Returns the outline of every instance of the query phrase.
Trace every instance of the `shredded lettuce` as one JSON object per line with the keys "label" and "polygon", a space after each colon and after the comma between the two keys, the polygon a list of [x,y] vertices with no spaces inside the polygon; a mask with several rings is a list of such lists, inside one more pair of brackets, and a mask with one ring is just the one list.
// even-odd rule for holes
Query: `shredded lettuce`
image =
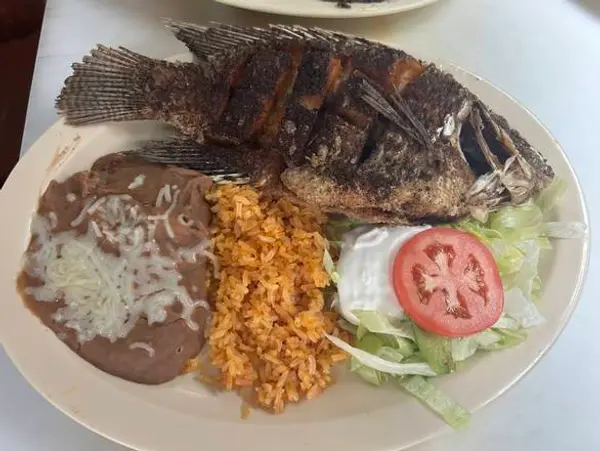
{"label": "shredded lettuce", "polygon": [[527,331],[522,329],[521,330],[501,329],[494,329],[493,332],[499,335],[498,341],[491,343],[480,344],[480,350],[491,351],[505,349],[517,346],[523,342],[527,337]]}
{"label": "shredded lettuce", "polygon": [[409,393],[414,396],[443,418],[449,425],[456,429],[462,429],[469,423],[470,417],[470,413],[432,384],[424,378],[419,376],[413,376],[409,378],[399,380],[399,384]]}
{"label": "shredded lettuce", "polygon": [[374,355],[378,355],[380,349],[384,347],[386,343],[383,337],[373,334],[367,333],[355,343],[357,348]]}
{"label": "shredded lettuce", "polygon": [[427,332],[415,325],[413,326],[416,342],[419,350],[424,359],[433,369],[438,375],[449,373],[455,369],[455,363],[452,354],[452,344],[451,339]]}
{"label": "shredded lettuce", "polygon": [[351,230],[365,224],[362,222],[358,221],[348,218],[344,216],[339,216],[335,217],[332,215],[329,219],[325,227],[325,234],[329,240],[340,241],[343,234]]}
{"label": "shredded lettuce", "polygon": [[498,320],[492,327],[491,329],[517,329],[518,327],[518,322],[508,316],[504,313],[503,313]]}
{"label": "shredded lettuce", "polygon": [[407,338],[397,337],[393,337],[394,342],[393,347],[399,352],[406,357],[409,357],[415,353],[416,347],[415,343]]}
{"label": "shredded lettuce", "polygon": [[498,211],[491,214],[488,223],[489,228],[496,231],[501,234],[503,240],[518,241],[529,239],[533,239],[539,236],[543,229],[543,215],[541,209],[531,201],[519,206],[508,206]]}
{"label": "shredded lettuce", "polygon": [[336,267],[334,262],[327,248],[325,248],[323,258],[323,264],[324,268],[329,275],[333,283],[337,285],[340,277],[338,272],[336,271]]}
{"label": "shredded lettuce", "polygon": [[566,181],[561,179],[555,178],[549,187],[548,187],[541,192],[536,199],[536,203],[541,210],[547,215],[551,213],[561,202],[567,187]]}
{"label": "shredded lettuce", "polygon": [[378,371],[392,375],[400,376],[403,375],[412,375],[435,376],[436,372],[425,362],[419,363],[398,363],[387,360],[352,346],[339,338],[328,334],[324,335],[337,346],[358,360],[362,364]]}
{"label": "shredded lettuce", "polygon": [[387,382],[388,378],[387,374],[364,365],[358,360],[354,357],[351,357],[350,364],[350,371],[355,373],[368,383],[375,386],[379,386],[383,383]]}
{"label": "shredded lettuce", "polygon": [[492,329],[487,329],[474,336],[473,340],[477,342],[479,348],[483,348],[494,345],[502,340],[502,335]]}
{"label": "shredded lettuce", "polygon": [[368,329],[362,324],[359,324],[357,328],[356,334],[356,338],[359,340],[360,340],[368,333]]}
{"label": "shredded lettuce", "polygon": [[357,374],[364,380],[372,385],[379,386],[383,383],[387,382],[388,378],[386,373],[381,372],[367,366],[363,365],[359,363],[359,366],[355,370],[356,374]]}
{"label": "shredded lettuce", "polygon": [[337,322],[338,327],[343,330],[355,336],[357,335],[357,326],[340,317]]}
{"label": "shredded lettuce", "polygon": [[[404,359],[404,355],[399,351],[390,346],[386,346],[386,342],[385,338],[372,334],[366,334],[362,339],[357,342],[356,347],[364,351],[390,361],[399,363]],[[356,357],[351,357],[350,369],[367,382],[373,385],[378,386],[388,380],[388,374],[374,369],[361,363]]]}
{"label": "shredded lettuce", "polygon": [[481,344],[479,342],[474,335],[473,337],[464,337],[452,339],[450,345],[452,360],[455,362],[461,362],[466,360],[475,354]]}
{"label": "shredded lettuce", "polygon": [[544,235],[551,238],[568,239],[576,238],[582,236],[586,233],[586,229],[585,224],[577,222],[546,222],[544,226]]}
{"label": "shredded lettuce", "polygon": [[360,325],[370,332],[390,335],[414,340],[414,335],[411,323],[407,321],[400,322],[396,324],[393,324],[388,317],[381,313],[376,311],[352,311],[359,321]]}
{"label": "shredded lettuce", "polygon": [[[420,329],[407,318],[395,322],[377,311],[352,311],[359,321],[358,327],[344,324],[357,338],[356,348],[334,336],[326,335],[333,343],[351,355],[350,369],[372,385],[378,386],[391,379],[396,380],[401,387],[427,405],[453,427],[460,428],[468,421],[470,414],[424,378],[450,373],[457,370],[466,361],[479,352],[494,351],[514,347],[526,340],[529,329],[545,322],[535,303],[540,299],[542,283],[538,270],[540,259],[544,251],[552,249],[551,239],[580,237],[587,232],[584,224],[552,221],[551,214],[566,190],[564,181],[556,180],[535,199],[518,206],[508,206],[487,215],[485,221],[469,218],[447,225],[474,235],[490,249],[497,264],[505,291],[504,310],[500,318],[492,327],[471,336],[456,338],[442,337]],[[330,222],[330,232],[341,240],[341,234],[361,224],[350,221]],[[333,279],[338,276],[331,255],[326,251],[323,264]]]}
{"label": "shredded lettuce", "polygon": [[398,350],[388,346],[382,346],[377,353],[377,356],[383,359],[398,363],[399,363],[405,360],[405,355]]}
{"label": "shredded lettuce", "polygon": [[518,206],[508,206],[490,214],[485,224],[471,217],[450,226],[473,234],[489,247],[498,266],[505,290],[505,313],[509,313],[508,317],[516,321],[517,325],[511,325],[511,329],[522,327],[526,328],[541,324],[543,320],[534,303],[539,299],[542,284],[538,271],[540,259],[543,251],[553,249],[549,238],[572,238],[583,235],[586,231],[584,224],[578,223],[549,221],[551,213],[562,197],[566,188],[564,181],[556,180],[535,199]]}
{"label": "shredded lettuce", "polygon": [[513,319],[516,323],[516,327],[511,327],[511,329],[530,328],[543,324],[545,320],[539,312],[536,306],[532,300],[526,296],[522,289],[518,288],[513,288],[505,292],[504,308],[504,312],[508,317]]}

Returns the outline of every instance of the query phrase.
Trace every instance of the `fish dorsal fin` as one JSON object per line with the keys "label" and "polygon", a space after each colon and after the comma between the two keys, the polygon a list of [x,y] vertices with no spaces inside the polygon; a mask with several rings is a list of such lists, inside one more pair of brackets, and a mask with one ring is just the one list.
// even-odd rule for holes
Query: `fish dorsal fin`
{"label": "fish dorsal fin", "polygon": [[249,28],[232,25],[202,26],[196,24],[183,22],[176,22],[169,19],[165,19],[166,26],[171,30],[177,39],[184,43],[195,56],[202,60],[209,60],[223,55],[227,55],[236,50],[247,49],[263,44],[275,38],[268,30],[257,28]]}
{"label": "fish dorsal fin", "polygon": [[213,22],[208,26],[203,26],[191,23],[181,22],[165,19],[166,26],[171,30],[177,39],[184,43],[195,56],[201,60],[212,61],[228,58],[237,53],[247,52],[259,47],[292,41],[339,46],[351,43],[355,45],[363,45],[370,44],[368,40],[337,32],[323,29],[316,27],[305,27],[297,25],[270,25],[266,28],[237,26]]}

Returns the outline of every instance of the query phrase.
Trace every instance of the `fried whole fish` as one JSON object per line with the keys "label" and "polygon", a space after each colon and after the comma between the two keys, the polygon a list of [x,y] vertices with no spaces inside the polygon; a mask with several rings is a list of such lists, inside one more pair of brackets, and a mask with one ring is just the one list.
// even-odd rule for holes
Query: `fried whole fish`
{"label": "fried whole fish", "polygon": [[164,142],[153,142],[133,151],[149,161],[195,168],[219,181],[237,181],[278,188],[325,211],[338,212],[366,222],[409,224],[454,220],[469,213],[480,216],[506,203],[523,203],[550,183],[555,174],[544,158],[522,136],[455,79],[432,64],[426,64],[399,50],[364,39],[321,29],[296,26],[274,26],[264,29],[215,24],[209,27],[171,22],[167,25],[197,58],[193,63],[169,62],[150,58],[123,48],[98,47],[76,64],[55,104],[68,123],[76,125],[109,121],[158,120],[174,125],[185,138]]}

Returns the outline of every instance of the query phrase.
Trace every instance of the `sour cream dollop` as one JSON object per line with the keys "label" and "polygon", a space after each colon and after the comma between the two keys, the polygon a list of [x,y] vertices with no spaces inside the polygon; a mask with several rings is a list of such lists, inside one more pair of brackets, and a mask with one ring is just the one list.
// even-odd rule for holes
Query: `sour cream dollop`
{"label": "sour cream dollop", "polygon": [[340,278],[338,283],[339,309],[343,317],[352,324],[359,324],[358,318],[351,312],[358,310],[376,311],[386,315],[392,319],[400,319],[404,317],[404,312],[395,294],[391,277],[392,268],[396,254],[410,238],[431,227],[426,225],[417,227],[360,227],[349,232],[343,236],[342,251],[337,268]]}

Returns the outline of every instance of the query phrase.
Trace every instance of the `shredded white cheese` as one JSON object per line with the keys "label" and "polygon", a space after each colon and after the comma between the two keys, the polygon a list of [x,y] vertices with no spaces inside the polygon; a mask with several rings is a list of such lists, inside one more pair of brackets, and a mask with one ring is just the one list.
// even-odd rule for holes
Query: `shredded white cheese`
{"label": "shredded white cheese", "polygon": [[[93,220],[89,220],[87,233],[79,237],[74,230],[51,235],[51,220],[38,216],[32,220],[32,235],[37,236],[39,248],[27,256],[31,273],[45,283],[39,287],[31,287],[30,291],[37,300],[43,302],[55,302],[60,298],[66,305],[58,309],[53,319],[76,331],[79,342],[83,343],[99,336],[106,338],[112,342],[127,335],[141,316],[145,316],[150,324],[163,322],[167,318],[166,308],[178,302],[182,305],[181,317],[192,330],[198,330],[199,326],[192,319],[192,314],[197,307],[209,308],[206,301],[193,300],[185,288],[180,283],[182,277],[177,270],[177,254],[171,258],[163,255],[159,247],[153,240],[156,221],[163,221],[169,236],[169,216],[177,200],[178,191],[172,199],[172,205],[161,215],[151,218],[140,213],[139,208],[127,195],[107,196],[99,200],[91,199],[86,203],[82,211],[71,224],[75,226],[82,224],[88,214],[94,213]],[[101,250],[98,239],[99,235],[105,237],[119,247],[119,257]],[[204,249],[207,244],[201,243],[200,247]]]}
{"label": "shredded white cheese", "polygon": [[51,230],[55,229],[58,225],[58,218],[55,212],[54,211],[50,211],[48,214],[49,225],[50,229]]}
{"label": "shredded white cheese", "polygon": [[89,207],[92,205],[95,200],[95,198],[91,198],[87,200],[86,201],[83,208],[80,213],[70,224],[71,227],[76,227],[80,225],[86,218]]}
{"label": "shredded white cheese", "polygon": [[180,258],[189,263],[196,263],[199,256],[207,258],[211,263],[213,267],[214,277],[218,279],[220,271],[220,266],[218,258],[215,254],[209,251],[208,248],[210,245],[210,240],[206,240],[201,243],[193,248],[183,249],[179,250],[179,254]]}
{"label": "shredded white cheese", "polygon": [[135,342],[131,344],[130,343],[129,349],[132,350],[137,349],[141,349],[147,352],[150,358],[154,357],[155,353],[155,350],[149,344],[142,342]]}
{"label": "shredded white cheese", "polygon": [[171,190],[171,186],[167,184],[166,184],[159,190],[155,204],[157,208],[163,207],[162,206],[164,201],[165,202],[169,203],[172,201]]}
{"label": "shredded white cheese", "polygon": [[210,329],[212,318],[212,312],[210,308],[207,308],[207,314],[205,318],[204,337],[208,338],[210,333]]}
{"label": "shredded white cheese", "polygon": [[177,216],[177,221],[182,225],[188,227],[194,223],[194,221],[186,217],[187,216],[183,213],[182,213]]}
{"label": "shredded white cheese", "polygon": [[211,308],[208,302],[204,300],[200,300],[196,301],[197,308],[198,307],[202,308],[208,312],[212,311],[211,310]]}
{"label": "shredded white cheese", "polygon": [[204,240],[199,244],[191,248],[185,249],[180,249],[178,252],[180,258],[185,261],[189,263],[195,263],[197,260],[197,256],[205,251],[210,244],[210,241]]}
{"label": "shredded white cheese", "polygon": [[[166,194],[164,199],[171,203],[171,204],[163,214],[157,215],[152,215],[147,218],[149,221],[153,221],[162,222],[166,232],[170,239],[174,239],[175,237],[170,221],[169,217],[176,205],[180,192],[176,191],[172,199],[169,185],[165,185],[161,190],[164,190],[165,193],[168,192],[168,198]],[[157,207],[159,207],[158,200],[161,200],[162,205],[162,197],[157,198]]]}
{"label": "shredded white cheese", "polygon": [[143,186],[146,177],[145,174],[141,174],[137,176],[136,176],[132,182],[128,185],[128,189],[132,190],[137,188]]}
{"label": "shredded white cheese", "polygon": [[207,251],[203,251],[202,254],[210,260],[212,264],[213,268],[213,276],[216,280],[220,278],[220,266],[218,258],[214,253]]}
{"label": "shredded white cheese", "polygon": [[95,234],[97,238],[101,238],[103,236],[101,231],[98,225],[95,221],[90,221],[90,225]]}
{"label": "shredded white cheese", "polygon": [[[107,201],[107,197],[102,197],[96,201],[88,208],[87,213],[88,215],[92,215],[103,203]],[[112,199],[113,199],[112,195],[111,198]]]}

